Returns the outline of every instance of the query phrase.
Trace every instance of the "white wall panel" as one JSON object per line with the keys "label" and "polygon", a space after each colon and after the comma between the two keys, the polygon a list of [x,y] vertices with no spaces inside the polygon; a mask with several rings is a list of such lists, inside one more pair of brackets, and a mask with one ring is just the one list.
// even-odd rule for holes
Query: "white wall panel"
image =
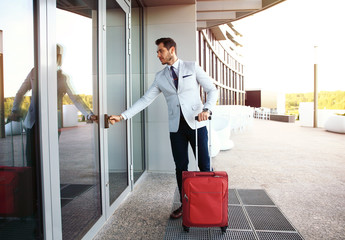
{"label": "white wall panel", "polygon": [[[196,61],[197,54],[196,27],[196,19],[195,4],[191,5],[184,5],[146,8],[146,22],[145,26],[146,30],[145,42],[146,80],[147,84],[146,89],[152,84],[156,73],[165,67],[160,63],[156,53],[157,47],[155,44],[155,40],[162,37],[171,37],[177,42],[177,55],[181,60]],[[161,95],[150,105],[147,111],[147,143],[148,171],[174,172],[175,168],[170,145],[168,117],[167,114],[167,106],[163,95]],[[195,169],[195,166],[190,166],[191,169]]]}

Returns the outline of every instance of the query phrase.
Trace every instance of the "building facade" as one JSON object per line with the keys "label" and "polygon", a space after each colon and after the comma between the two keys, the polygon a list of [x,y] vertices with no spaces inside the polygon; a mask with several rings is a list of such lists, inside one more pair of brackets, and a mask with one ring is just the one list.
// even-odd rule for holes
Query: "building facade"
{"label": "building facade", "polygon": [[211,28],[198,31],[199,55],[198,62],[214,81],[219,91],[219,96],[218,105],[244,105],[245,100],[244,79],[244,67],[241,52],[242,45],[239,42],[242,35],[236,31],[231,24],[226,24]]}
{"label": "building facade", "polygon": [[[244,105],[244,74],[240,56],[235,54],[239,45],[236,32],[230,24],[220,25],[269,6],[279,1],[234,1],[223,1],[223,7],[217,1],[211,9],[207,6],[211,1],[181,1],[127,0],[19,0],[14,5],[12,1],[0,1],[0,204],[0,239],[92,239],[106,221],[147,172],[173,172],[174,168],[169,139],[167,109],[163,96],[158,97],[147,109],[130,120],[110,127],[107,120],[109,114],[119,114],[140,98],[153,81],[156,72],[163,68],[157,58],[155,40],[166,35],[177,41],[179,58],[197,62],[209,73],[220,92],[218,104],[231,104]],[[217,8],[227,9],[226,14],[220,15]]]}

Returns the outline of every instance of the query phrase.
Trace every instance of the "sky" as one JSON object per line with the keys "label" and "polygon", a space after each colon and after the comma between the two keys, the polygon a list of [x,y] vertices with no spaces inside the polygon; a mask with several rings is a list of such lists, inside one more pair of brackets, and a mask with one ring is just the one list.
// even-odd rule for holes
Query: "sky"
{"label": "sky", "polygon": [[33,58],[34,54],[33,49],[33,26],[32,22],[33,16],[32,10],[33,6],[31,1],[22,1],[16,5],[11,1],[0,1],[0,28],[3,32],[3,47],[4,87],[5,91],[4,93],[5,97],[9,97],[14,96],[33,66]]}
{"label": "sky", "polygon": [[56,14],[57,21],[56,34],[57,43],[63,47],[62,70],[69,76],[71,85],[76,94],[83,94],[92,95],[92,19],[68,12],[63,10],[57,9]]}
{"label": "sky", "polygon": [[[266,10],[233,23],[237,30],[243,34],[244,55],[245,59],[245,89],[251,89],[256,88],[288,93],[313,92],[315,52],[314,45],[318,45],[318,79],[319,83],[318,90],[323,91],[345,90],[345,63],[344,59],[345,53],[345,32],[342,27],[345,22],[345,0],[288,0]],[[32,23],[32,2],[21,0],[21,4],[15,6],[6,1],[0,3],[0,28],[3,32],[4,39],[5,97],[14,96],[23,81],[33,66],[33,25],[27,23]],[[92,23],[90,19],[61,10],[57,10],[57,23],[56,34],[57,42],[63,45],[64,49],[63,64],[62,68],[70,77],[70,81],[76,93],[92,94],[92,64],[91,60],[92,40]]]}
{"label": "sky", "polygon": [[342,27],[345,22],[345,0],[286,0],[286,1],[252,16],[233,22],[236,29],[242,34],[243,50],[245,69],[245,79],[246,89],[259,89],[276,91],[286,93],[292,93],[313,92],[314,86],[314,63],[317,62],[318,72],[318,91],[326,91],[345,90],[345,63],[344,59],[345,53],[345,32]]}
{"label": "sky", "polygon": [[[20,4],[13,4],[9,1],[0,2],[0,28],[3,32],[3,38],[4,80],[5,97],[13,97],[16,93],[30,71],[34,66],[34,52],[33,48],[34,44],[33,33],[33,7],[31,1],[23,0],[19,0]],[[74,92],[78,94],[92,94],[92,20],[82,16],[57,9],[56,16],[56,41],[63,46],[64,51],[62,65],[62,69],[70,77],[70,84],[73,88]],[[31,95],[31,91],[28,91],[26,95]]]}

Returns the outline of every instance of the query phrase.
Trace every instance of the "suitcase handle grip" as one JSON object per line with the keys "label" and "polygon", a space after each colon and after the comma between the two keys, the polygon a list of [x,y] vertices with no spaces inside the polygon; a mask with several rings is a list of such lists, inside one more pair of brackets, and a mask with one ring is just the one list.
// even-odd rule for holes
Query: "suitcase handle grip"
{"label": "suitcase handle grip", "polygon": [[[207,118],[210,120],[212,119],[211,115]],[[198,116],[195,116],[195,120],[198,120]]]}
{"label": "suitcase handle grip", "polygon": [[195,172],[195,176],[214,176],[217,174],[214,172]]}

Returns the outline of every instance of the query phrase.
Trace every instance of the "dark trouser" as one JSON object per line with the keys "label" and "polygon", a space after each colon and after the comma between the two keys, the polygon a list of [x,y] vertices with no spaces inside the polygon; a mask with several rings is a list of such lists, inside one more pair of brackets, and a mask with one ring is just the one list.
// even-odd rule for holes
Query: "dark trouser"
{"label": "dark trouser", "polygon": [[[195,130],[191,129],[186,122],[182,119],[179,126],[178,132],[174,133],[170,131],[170,138],[172,151],[176,168],[176,177],[180,195],[180,200],[182,203],[182,172],[188,170],[188,165],[189,161],[188,156],[188,143],[190,143],[195,157]],[[208,149],[208,132],[206,127],[198,128],[198,164],[200,171],[210,171],[210,161]]]}
{"label": "dark trouser", "polygon": [[37,124],[34,124],[34,126],[31,128],[27,128],[26,131],[26,156],[27,166],[35,168],[36,166],[36,154],[35,135],[35,126]]}
{"label": "dark trouser", "polygon": [[32,172],[32,185],[29,189],[25,189],[28,191],[32,191],[32,199],[23,199],[20,201],[33,201],[33,217],[35,221],[34,231],[34,235],[35,235],[34,239],[43,239],[42,234],[43,236],[43,231],[40,218],[42,218],[41,214],[41,210],[40,206],[42,205],[41,200],[41,193],[40,189],[41,181],[39,173],[41,172],[41,166],[39,157],[37,155],[37,145],[38,141],[37,130],[37,124],[35,123],[32,128],[26,128],[26,153],[27,167],[30,167]]}

